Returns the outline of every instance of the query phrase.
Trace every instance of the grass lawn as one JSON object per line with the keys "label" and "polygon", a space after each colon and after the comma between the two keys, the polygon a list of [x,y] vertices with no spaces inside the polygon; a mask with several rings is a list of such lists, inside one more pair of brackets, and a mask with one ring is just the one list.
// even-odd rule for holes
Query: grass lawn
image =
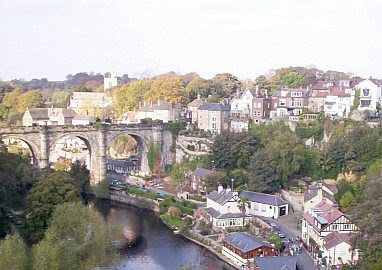
{"label": "grass lawn", "polygon": [[162,217],[163,221],[168,225],[169,225],[174,228],[183,229],[186,224],[186,222],[182,219],[179,217],[172,218],[167,214],[163,214]]}

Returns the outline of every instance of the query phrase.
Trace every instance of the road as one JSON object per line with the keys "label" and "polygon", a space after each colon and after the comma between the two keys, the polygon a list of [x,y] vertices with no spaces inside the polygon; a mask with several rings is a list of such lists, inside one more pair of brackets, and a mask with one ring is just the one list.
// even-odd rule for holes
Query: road
{"label": "road", "polygon": [[[292,213],[288,215],[280,218],[276,220],[274,219],[267,219],[277,224],[285,235],[285,239],[287,240],[291,238],[296,238],[297,236],[301,237],[299,230],[297,230],[297,223],[299,219],[300,221],[300,213]],[[314,262],[312,258],[305,248],[303,248],[297,256],[297,264],[299,268],[297,269],[302,270],[310,270],[319,269],[314,267]]]}

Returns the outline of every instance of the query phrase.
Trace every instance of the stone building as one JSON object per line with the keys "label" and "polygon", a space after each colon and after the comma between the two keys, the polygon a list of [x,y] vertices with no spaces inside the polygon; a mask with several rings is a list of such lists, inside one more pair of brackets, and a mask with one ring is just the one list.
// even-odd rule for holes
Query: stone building
{"label": "stone building", "polygon": [[164,102],[159,100],[155,103],[152,102],[148,104],[145,102],[143,106],[136,112],[137,116],[138,122],[140,122],[144,119],[149,118],[153,120],[159,120],[164,123],[175,122],[181,119],[181,105],[178,103]]}
{"label": "stone building", "polygon": [[24,114],[23,119],[23,126],[44,125],[68,125],[72,124],[72,120],[76,114],[75,110],[63,108],[38,108],[28,109],[28,107]]}
{"label": "stone building", "polygon": [[113,100],[112,96],[110,92],[74,92],[70,100],[69,107],[75,111],[79,114],[84,115],[98,116],[102,110],[104,110],[109,107],[113,104]]}
{"label": "stone building", "polygon": [[220,103],[205,103],[198,107],[198,128],[205,131],[209,131],[213,134],[219,134],[222,130],[226,130],[229,128],[230,116],[230,105],[223,101]]}

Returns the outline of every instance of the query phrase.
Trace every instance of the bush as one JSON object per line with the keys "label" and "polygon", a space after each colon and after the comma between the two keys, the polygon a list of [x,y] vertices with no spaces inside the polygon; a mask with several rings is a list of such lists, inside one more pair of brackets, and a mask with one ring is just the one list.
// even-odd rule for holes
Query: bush
{"label": "bush", "polygon": [[172,206],[170,208],[169,206],[168,212],[168,216],[169,214],[170,218],[175,219],[173,218],[178,218],[180,217],[182,213],[180,209],[176,207]]}

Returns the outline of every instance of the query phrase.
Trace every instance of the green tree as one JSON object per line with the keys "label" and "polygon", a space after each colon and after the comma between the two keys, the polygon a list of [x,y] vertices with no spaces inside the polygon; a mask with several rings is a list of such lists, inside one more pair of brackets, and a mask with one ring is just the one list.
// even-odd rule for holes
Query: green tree
{"label": "green tree", "polygon": [[215,89],[215,92],[221,97],[230,97],[234,95],[239,91],[241,90],[241,83],[238,79],[238,78],[231,74],[227,73],[223,73],[219,74],[216,74],[211,80],[214,85]]}
{"label": "green tree", "polygon": [[278,173],[274,164],[269,155],[268,151],[264,149],[261,149],[255,153],[252,157],[249,166],[248,165],[249,181],[248,186],[250,190],[260,192],[264,192],[271,193],[278,190],[282,182],[281,177]]}
{"label": "green tree", "polygon": [[112,240],[110,234],[110,230],[103,220],[103,218],[92,208],[85,206],[78,202],[74,203],[65,203],[58,206],[55,210],[45,236],[43,240],[34,247],[34,258],[33,269],[44,270],[50,270],[91,269],[108,266],[111,262],[117,258],[117,254],[112,244]]}
{"label": "green tree", "polygon": [[282,84],[287,87],[290,88],[298,88],[302,86],[302,81],[303,79],[301,75],[296,72],[288,72],[282,79]]}
{"label": "green tree", "polygon": [[279,252],[283,247],[284,245],[280,237],[275,233],[270,233],[269,235],[269,239],[270,243],[274,245],[277,250],[278,248]]}
{"label": "green tree", "polygon": [[355,198],[352,192],[350,191],[348,191],[342,195],[339,202],[341,209],[343,212],[347,212],[355,203]]}
{"label": "green tree", "polygon": [[241,168],[245,168],[248,166],[250,158],[261,146],[260,138],[257,134],[250,132],[233,133],[231,132],[223,132],[216,136],[211,151],[210,159],[214,164],[217,168],[232,169]]}
{"label": "green tree", "polygon": [[90,192],[90,171],[87,169],[86,164],[82,163],[78,160],[71,164],[71,165],[69,173],[75,184],[82,194],[83,197],[88,193]]}
{"label": "green tree", "polygon": [[147,152],[148,163],[150,170],[154,173],[160,172],[159,171],[161,168],[160,160],[161,151],[159,143],[151,142],[148,147],[148,154]]}
{"label": "green tree", "polygon": [[26,246],[23,241],[19,236],[15,235],[8,235],[5,239],[0,242],[0,269],[13,270],[21,270],[28,269],[29,262],[28,261],[28,257],[27,253]]}
{"label": "green tree", "polygon": [[152,81],[150,80],[137,80],[123,85],[116,90],[115,98],[116,96],[114,105],[118,113],[121,114],[139,107],[139,103],[144,101],[144,97],[145,93],[149,91],[151,87]]}
{"label": "green tree", "polygon": [[355,237],[355,247],[361,250],[362,256],[358,264],[359,269],[379,269],[376,265],[381,264],[382,248],[382,207],[381,209],[382,199],[381,195],[382,191],[382,179],[380,175],[375,175],[368,178],[363,187],[362,194],[358,198],[356,203],[349,211],[352,220],[357,221],[357,226],[359,229],[359,233]]}
{"label": "green tree", "polygon": [[55,208],[60,204],[67,202],[77,201],[80,200],[80,193],[81,191],[77,186],[74,179],[70,177],[68,172],[57,171],[46,175],[40,176],[37,180],[34,187],[31,190],[28,196],[29,216],[27,223],[28,231],[30,235],[30,239],[33,241],[39,241],[43,236],[49,220]]}
{"label": "green tree", "polygon": [[250,208],[250,202],[247,196],[241,196],[237,202],[237,205],[240,210],[241,211],[243,220],[242,221],[243,227],[245,224],[245,218],[247,207]]}

